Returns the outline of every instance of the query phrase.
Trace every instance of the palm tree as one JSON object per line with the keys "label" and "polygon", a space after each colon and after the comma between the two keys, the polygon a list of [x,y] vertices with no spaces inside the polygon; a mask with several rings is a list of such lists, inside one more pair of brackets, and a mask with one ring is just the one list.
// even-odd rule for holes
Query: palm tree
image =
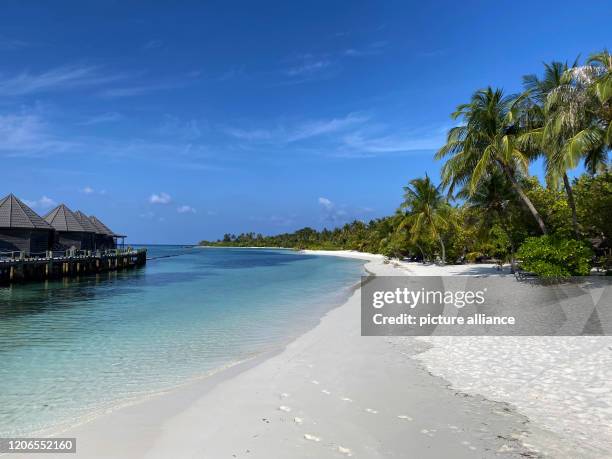
{"label": "palm tree", "polygon": [[608,152],[612,147],[612,57],[607,50],[600,53],[592,55],[589,59],[587,65],[570,68],[565,72],[563,80],[564,84],[549,93],[546,103],[546,109],[554,113],[549,128],[553,135],[566,135],[567,139],[556,160],[561,163],[566,162],[572,168],[583,158],[586,169],[593,174],[608,168]]}
{"label": "palm tree", "polygon": [[530,158],[517,148],[517,141],[519,115],[518,110],[521,106],[522,99],[513,97],[505,97],[502,90],[489,88],[476,91],[469,103],[460,105],[452,115],[454,119],[462,118],[466,124],[450,129],[446,143],[436,154],[436,160],[450,156],[442,168],[442,185],[449,185],[449,194],[459,185],[465,185],[469,195],[475,193],[481,181],[492,173],[499,171],[509,180],[514,190],[531,213],[543,233],[547,233],[545,223],[535,207],[520,185],[519,180],[521,174],[526,174]]}
{"label": "palm tree", "polygon": [[410,181],[408,186],[404,187],[404,200],[399,209],[407,210],[406,216],[400,225],[399,230],[409,226],[409,232],[413,243],[417,244],[418,239],[427,235],[440,243],[442,264],[445,264],[445,246],[440,232],[449,224],[447,220],[449,208],[448,202],[443,195],[441,185],[436,187],[426,174],[425,178],[417,178]]}
{"label": "palm tree", "polygon": [[475,192],[470,195],[467,189],[461,190],[456,196],[461,199],[466,199],[465,207],[473,211],[477,215],[479,222],[479,233],[482,235],[488,235],[493,227],[497,223],[507,237],[510,244],[510,254],[511,272],[514,273],[515,266],[514,263],[515,241],[511,229],[511,214],[508,209],[514,201],[514,192],[508,180],[498,172],[495,172],[482,181]]}
{"label": "palm tree", "polygon": [[[532,156],[545,155],[546,178],[549,186],[556,188],[561,179],[564,186],[572,216],[572,223],[574,234],[578,239],[579,233],[575,200],[567,171],[576,167],[575,159],[564,147],[571,136],[571,132],[564,132],[555,128],[556,114],[547,103],[549,95],[553,94],[565,85],[566,75],[570,68],[567,63],[553,62],[544,64],[545,69],[543,79],[538,78],[535,74],[523,76],[523,84],[526,90],[523,99],[522,117],[521,128],[526,131],[518,137],[520,147],[531,152]],[[577,61],[570,67],[576,69]]]}

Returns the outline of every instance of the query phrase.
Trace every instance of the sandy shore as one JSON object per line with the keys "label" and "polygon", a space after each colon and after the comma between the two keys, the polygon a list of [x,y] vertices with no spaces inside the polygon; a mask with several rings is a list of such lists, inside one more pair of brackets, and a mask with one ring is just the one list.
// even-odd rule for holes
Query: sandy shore
{"label": "sandy shore", "polygon": [[[430,458],[534,457],[546,453],[552,457],[605,457],[598,445],[583,447],[589,440],[569,438],[571,432],[551,428],[545,423],[535,423],[515,409],[517,394],[532,403],[537,397],[523,395],[503,385],[504,366],[498,367],[483,357],[483,342],[451,342],[446,338],[360,337],[360,297],[358,289],[345,304],[329,312],[316,327],[273,355],[262,356],[205,379],[135,405],[123,408],[62,434],[78,438],[78,458],[224,458],[243,457],[268,458],[407,457]],[[450,269],[400,263],[384,264],[382,256],[347,252],[316,253],[367,259],[366,269],[375,275],[438,274],[441,268],[446,274]],[[473,274],[475,270],[495,271],[492,266],[453,268],[456,274]],[[502,356],[522,343],[512,342],[492,355],[494,359],[504,360]],[[496,367],[495,380],[482,367]],[[504,389],[486,391],[487,386],[501,384]],[[520,358],[529,360],[531,354],[525,350]],[[471,375],[470,385],[464,382],[466,372]],[[539,391],[545,388],[528,382]],[[450,350],[464,347],[454,355]],[[432,375],[429,368],[443,378]]]}

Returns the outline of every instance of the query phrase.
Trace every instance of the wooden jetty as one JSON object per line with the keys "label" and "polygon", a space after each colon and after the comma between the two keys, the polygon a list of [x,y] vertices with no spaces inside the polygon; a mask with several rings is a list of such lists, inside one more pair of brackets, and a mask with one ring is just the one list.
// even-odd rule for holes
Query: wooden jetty
{"label": "wooden jetty", "polygon": [[16,252],[4,257],[0,256],[0,284],[20,283],[50,279],[59,279],[69,277],[135,268],[146,265],[147,255],[146,249],[137,249],[127,248],[125,249],[114,249],[102,251],[83,251],[69,250],[61,253],[49,251],[41,256],[32,256],[24,252]]}

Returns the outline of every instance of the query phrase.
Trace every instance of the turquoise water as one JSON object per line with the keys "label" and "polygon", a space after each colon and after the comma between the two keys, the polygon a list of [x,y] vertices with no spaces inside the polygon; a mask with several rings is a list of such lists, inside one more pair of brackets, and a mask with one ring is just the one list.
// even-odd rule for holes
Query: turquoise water
{"label": "turquoise water", "polygon": [[342,301],[363,270],[363,262],[335,257],[312,256],[282,250],[207,249],[155,246],[149,248],[149,257],[158,257],[141,269],[61,281],[0,288],[0,437],[30,434],[71,424],[102,410],[170,388],[229,364],[278,347],[315,324],[326,310]]}

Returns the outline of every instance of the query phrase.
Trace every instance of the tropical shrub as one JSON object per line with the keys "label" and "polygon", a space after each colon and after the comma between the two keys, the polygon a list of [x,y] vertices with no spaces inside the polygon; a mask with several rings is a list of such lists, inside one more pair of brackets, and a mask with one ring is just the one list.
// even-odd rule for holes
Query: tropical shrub
{"label": "tropical shrub", "polygon": [[582,242],[572,239],[567,239],[554,235],[527,238],[517,252],[517,256],[521,261],[522,268],[545,278],[566,278],[572,276],[581,276],[589,274],[593,251]]}

